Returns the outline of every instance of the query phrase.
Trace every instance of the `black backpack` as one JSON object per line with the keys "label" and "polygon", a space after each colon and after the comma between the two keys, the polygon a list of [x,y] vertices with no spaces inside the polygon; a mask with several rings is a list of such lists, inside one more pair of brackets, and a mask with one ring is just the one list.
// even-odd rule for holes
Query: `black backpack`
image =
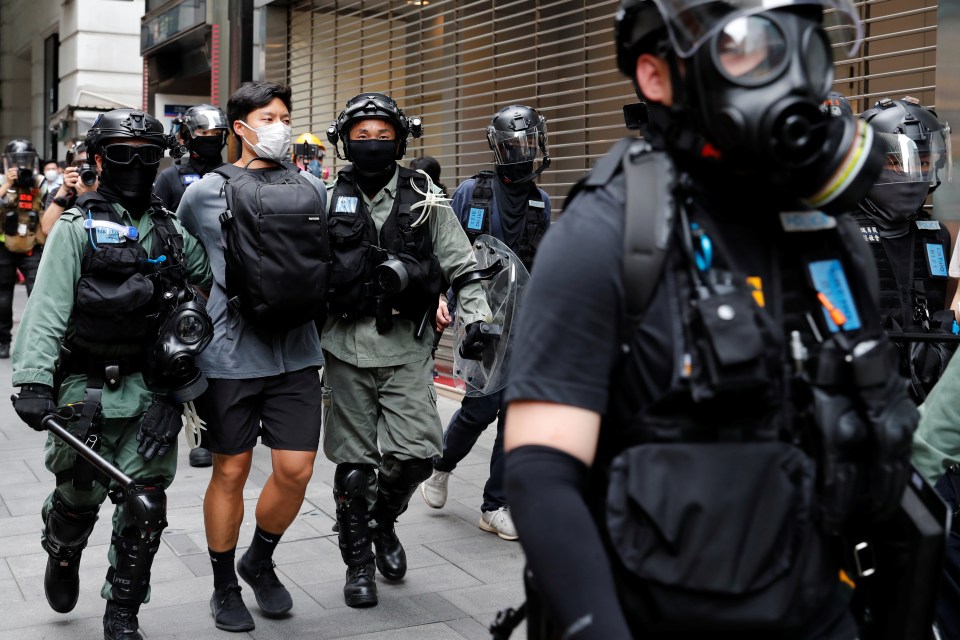
{"label": "black backpack", "polygon": [[324,314],[331,257],[324,206],[317,189],[295,169],[276,162],[284,170],[268,172],[252,172],[227,163],[214,170],[226,178],[224,186],[227,208],[220,218],[224,241],[226,291],[229,305],[239,310],[252,324],[276,331],[290,329],[321,318]]}

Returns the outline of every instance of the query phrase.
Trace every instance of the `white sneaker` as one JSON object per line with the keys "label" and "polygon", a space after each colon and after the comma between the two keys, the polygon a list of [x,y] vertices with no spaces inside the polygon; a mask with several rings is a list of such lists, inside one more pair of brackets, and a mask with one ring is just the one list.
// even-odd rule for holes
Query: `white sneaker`
{"label": "white sneaker", "polygon": [[434,470],[430,478],[423,482],[420,487],[421,493],[425,502],[432,508],[439,509],[445,505],[448,493],[447,488],[448,480],[451,472],[447,472]]}
{"label": "white sneaker", "polygon": [[479,526],[482,530],[495,533],[501,538],[505,540],[517,540],[519,537],[510,513],[508,507],[501,507],[494,511],[482,511]]}

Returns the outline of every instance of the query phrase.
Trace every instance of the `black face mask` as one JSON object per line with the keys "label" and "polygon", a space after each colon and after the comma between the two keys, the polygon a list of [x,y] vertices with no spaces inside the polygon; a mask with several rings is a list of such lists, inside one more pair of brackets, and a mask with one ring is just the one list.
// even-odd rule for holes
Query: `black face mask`
{"label": "black face mask", "polygon": [[109,200],[116,201],[123,205],[131,214],[138,215],[151,205],[152,186],[157,175],[158,165],[146,166],[137,159],[128,165],[120,165],[104,160],[100,181],[101,187],[99,191]]}
{"label": "black face mask", "polygon": [[350,159],[360,175],[368,177],[379,177],[385,175],[392,176],[394,169],[398,143],[394,140],[351,140],[349,143]]}
{"label": "black face mask", "polygon": [[533,161],[503,165],[496,165],[496,173],[505,184],[514,184],[519,183],[529,177],[533,174]]}
{"label": "black face mask", "polygon": [[882,230],[894,233],[905,230],[909,223],[916,219],[928,192],[928,184],[924,182],[897,182],[891,181],[883,184],[878,184],[873,186],[864,202],[862,207],[865,212]]}
{"label": "black face mask", "polygon": [[[683,74],[674,60],[671,73],[679,88],[677,113],[695,133],[718,150],[724,165],[733,171],[776,186],[782,195],[782,207],[799,200],[807,206],[835,213],[850,209],[865,196],[884,160],[865,124],[849,118],[831,118],[819,110],[833,76],[832,52],[817,15],[794,8],[768,11],[731,20],[687,59]],[[674,132],[666,144],[676,144],[687,136]],[[752,54],[749,46],[764,46],[761,56]],[[859,167],[853,159],[866,159]],[[749,44],[740,45],[742,37]]]}
{"label": "black face mask", "polygon": [[220,135],[215,136],[199,136],[191,139],[187,144],[188,150],[202,162],[206,165],[218,164],[222,163],[222,158],[221,151],[224,145],[224,138]]}

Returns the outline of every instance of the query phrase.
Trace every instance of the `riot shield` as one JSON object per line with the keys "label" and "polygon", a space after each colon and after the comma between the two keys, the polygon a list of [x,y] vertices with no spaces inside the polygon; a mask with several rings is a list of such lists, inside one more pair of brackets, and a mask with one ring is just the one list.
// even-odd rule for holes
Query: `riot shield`
{"label": "riot shield", "polygon": [[462,356],[460,348],[466,335],[466,325],[458,313],[454,326],[455,335],[453,372],[455,386],[463,391],[466,396],[473,397],[489,395],[500,390],[505,386],[511,351],[511,333],[518,311],[523,290],[529,280],[529,273],[518,257],[504,243],[490,235],[485,234],[478,237],[473,244],[479,275],[475,279],[479,280],[492,314],[490,321],[481,326],[487,341],[480,359],[469,359]]}

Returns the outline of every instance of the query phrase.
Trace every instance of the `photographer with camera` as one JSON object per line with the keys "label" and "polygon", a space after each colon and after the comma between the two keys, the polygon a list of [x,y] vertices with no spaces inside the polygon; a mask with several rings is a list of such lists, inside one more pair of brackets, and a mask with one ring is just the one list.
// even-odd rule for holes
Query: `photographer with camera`
{"label": "photographer with camera", "polygon": [[0,188],[0,204],[3,227],[0,231],[2,242],[0,249],[0,358],[9,358],[13,323],[13,296],[18,270],[23,274],[28,294],[32,291],[40,261],[42,248],[46,235],[39,224],[43,201],[46,194],[43,176],[39,172],[39,158],[32,143],[24,139],[14,139],[5,146],[3,157],[4,180]]}
{"label": "photographer with camera", "polygon": [[63,180],[52,199],[45,200],[46,207],[41,218],[41,228],[44,234],[49,234],[62,213],[71,207],[79,196],[96,190],[98,185],[98,172],[95,166],[88,161],[86,148],[83,142],[78,142],[74,147],[68,150],[66,159],[68,166],[64,169]]}
{"label": "photographer with camera", "polygon": [[13,400],[16,413],[33,429],[43,430],[42,419],[53,411],[69,421],[65,428],[134,480],[139,508],[128,509],[121,488],[51,434],[45,445],[45,465],[56,476],[56,487],[42,506],[41,546],[49,554],[43,587],[50,607],[63,614],[74,609],[79,595],[79,561],[108,494],[116,504],[106,580],[99,592],[107,601],[103,623],[105,640],[139,640],[137,613],[150,594],[150,571],[165,523],[165,491],[176,474],[178,433],[182,427],[183,406],[203,392],[207,383],[193,361],[213,337],[212,321],[197,300],[193,286],[209,287],[212,275],[204,248],[152,197],[152,186],[161,158],[172,142],[157,119],[137,109],[118,109],[100,115],[84,141],[101,175],[97,190],[81,194],[52,230],[47,247],[56,256],[39,271],[35,294],[24,312],[13,353],[13,385],[21,388]]}

